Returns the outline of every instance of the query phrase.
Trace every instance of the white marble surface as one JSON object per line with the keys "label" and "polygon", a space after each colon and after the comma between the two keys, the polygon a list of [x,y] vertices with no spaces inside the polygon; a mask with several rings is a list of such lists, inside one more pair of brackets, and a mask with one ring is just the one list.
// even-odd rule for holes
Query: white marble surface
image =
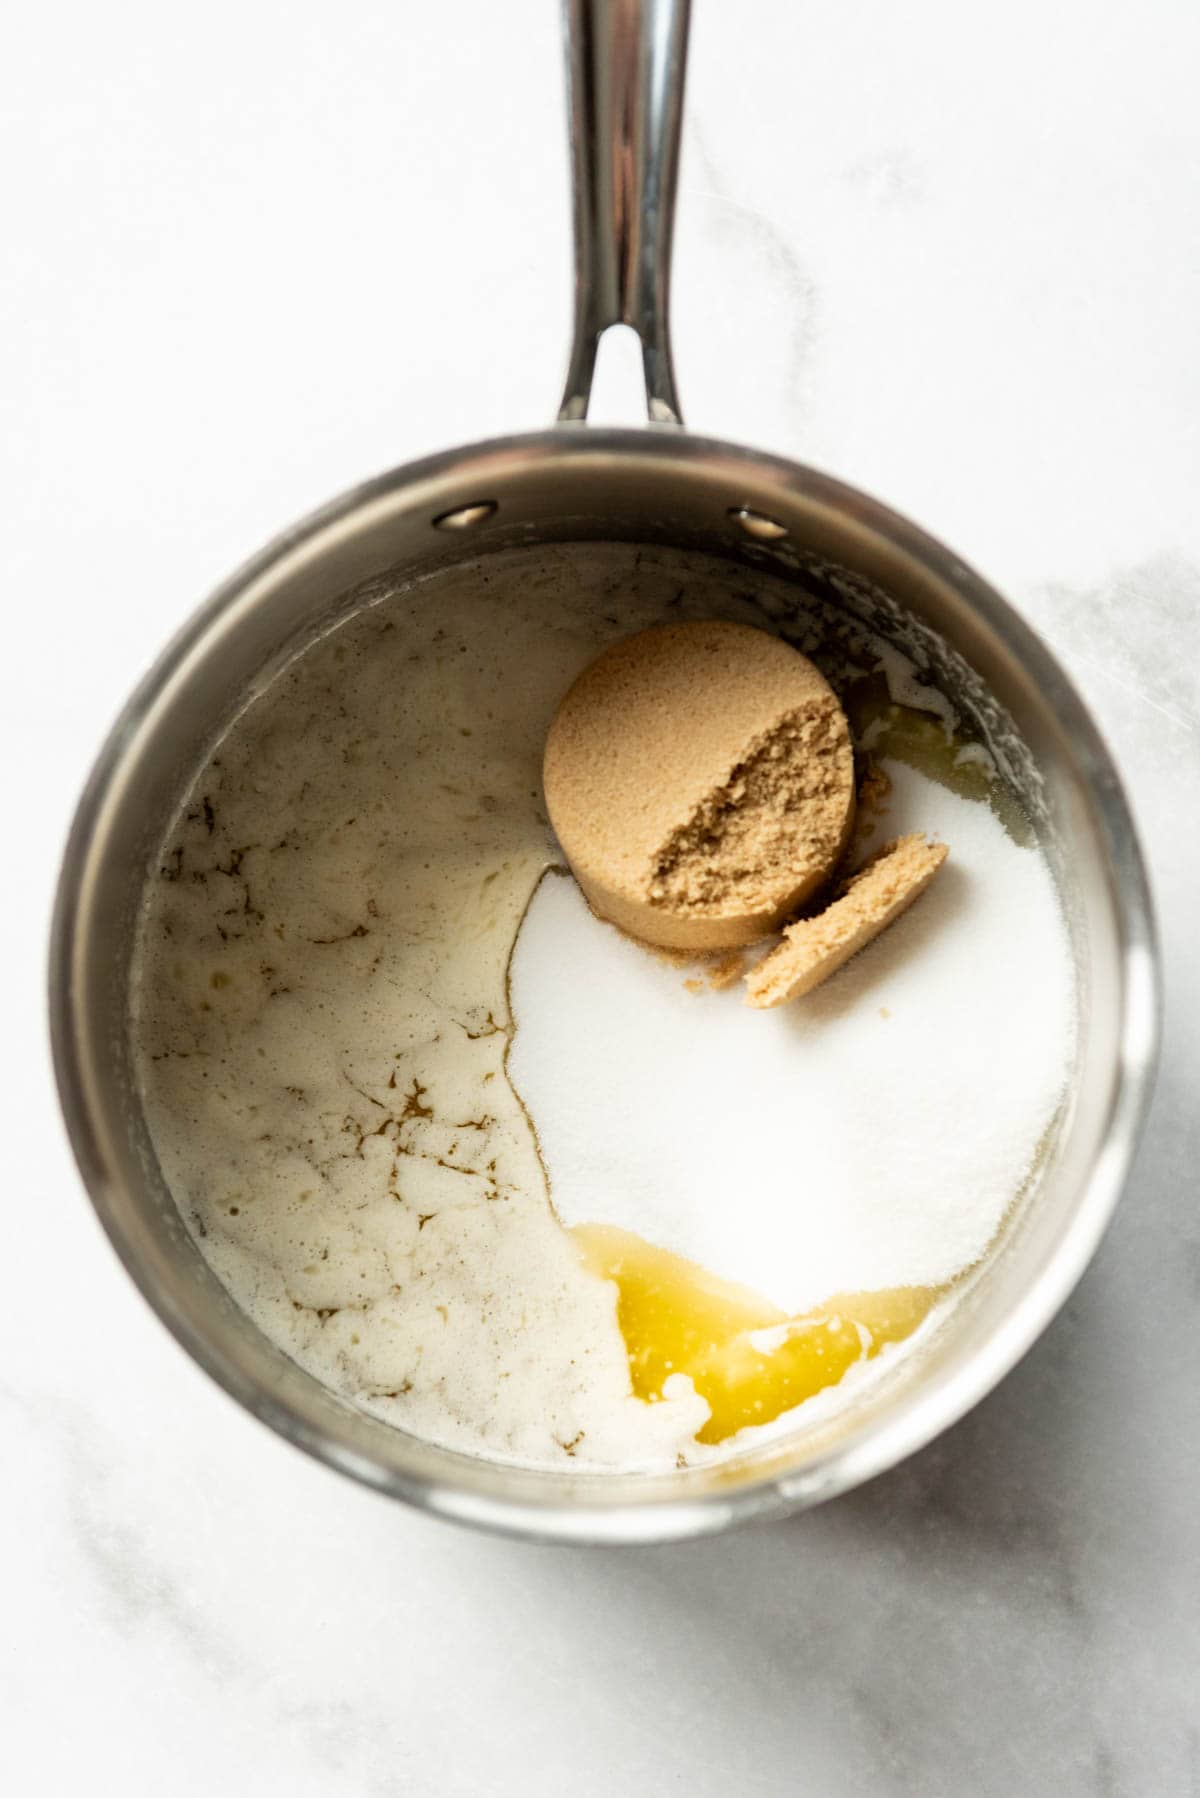
{"label": "white marble surface", "polygon": [[720,1793],[1195,1798],[1200,1791],[1200,1268],[1195,820],[1200,803],[1200,129],[1195,101],[1196,15],[1188,0],[891,6],[697,1],[676,272],[678,374],[693,427],[777,447],[846,475],[929,524],[1009,591],[1073,669],[1120,755],[1146,835],[1164,925],[1169,1009],[1165,1063],[1151,1127],[1122,1211],[1066,1313],[999,1391],[951,1434],[894,1474],[820,1512],[728,1540],[657,1552],[550,1551],[478,1538],[402,1511],[306,1461],[242,1414],[185,1359],[135,1295],[89,1214],[57,1125],[42,1024],[43,946],[57,851],[90,755],[129,684],[205,589],[278,526],[364,474],[426,449],[549,419],[564,362],[569,286],[557,14],[551,3],[152,6],[56,0],[10,19],[3,75],[0,361],[7,804],[3,1042],[9,1172],[1,1328],[0,1786],[18,1798],[74,1792],[275,1795]]}

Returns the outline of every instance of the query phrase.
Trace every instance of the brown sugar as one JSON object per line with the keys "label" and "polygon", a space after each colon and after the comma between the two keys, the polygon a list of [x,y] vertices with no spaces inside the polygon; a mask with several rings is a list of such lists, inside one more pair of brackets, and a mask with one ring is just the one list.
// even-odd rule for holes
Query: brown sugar
{"label": "brown sugar", "polygon": [[745,958],[740,950],[734,950],[713,959],[707,970],[707,984],[710,991],[722,991],[735,984],[743,975],[745,968]]}
{"label": "brown sugar", "polygon": [[949,854],[945,844],[930,844],[921,834],[912,834],[889,844],[848,881],[840,894],[820,915],[797,922],[785,931],[783,942],[753,968],[746,978],[747,1004],[759,1008],[776,1007],[813,989],[871,941],[925,890]]}
{"label": "brown sugar", "polygon": [[866,756],[864,770],[858,784],[855,832],[855,849],[862,847],[875,832],[888,809],[893,783],[887,771],[870,756]]}
{"label": "brown sugar", "polygon": [[847,721],[833,690],[812,662],[778,638],[744,625],[712,621],[655,627],[612,646],[585,670],[560,704],[547,739],[543,777],[550,819],[578,882],[595,911],[638,938],[670,948],[702,950],[746,946],[770,934],[829,879],[851,835],[855,807],[853,754]]}

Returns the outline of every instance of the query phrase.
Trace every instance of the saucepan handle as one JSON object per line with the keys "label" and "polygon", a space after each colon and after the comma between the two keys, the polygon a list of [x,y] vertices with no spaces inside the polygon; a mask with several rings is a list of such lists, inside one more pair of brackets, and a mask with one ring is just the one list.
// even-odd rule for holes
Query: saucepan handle
{"label": "saucepan handle", "polygon": [[668,319],[669,281],[687,36],[690,0],[564,0],[568,78],[568,107],[573,176],[576,291],[573,346],[559,419],[586,418],[599,338],[613,324],[631,325],[641,341],[648,416],[652,422],[682,424],[672,365]]}

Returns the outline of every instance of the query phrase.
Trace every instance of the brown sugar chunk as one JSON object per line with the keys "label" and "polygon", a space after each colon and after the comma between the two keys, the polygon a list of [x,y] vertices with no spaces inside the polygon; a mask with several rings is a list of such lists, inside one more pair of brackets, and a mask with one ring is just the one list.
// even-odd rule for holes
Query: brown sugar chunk
{"label": "brown sugar chunk", "polygon": [[855,816],[853,752],[846,717],[826,679],[805,656],[769,633],[723,620],[654,627],[612,646],[584,671],[563,700],[548,733],[543,770],[548,813],[568,862],[594,910],[634,936],[670,948],[705,950],[743,946],[768,936],[830,877],[849,839]]}
{"label": "brown sugar chunk", "polygon": [[820,915],[797,922],[784,932],[784,941],[746,976],[747,1004],[759,1008],[770,1008],[787,1002],[815,988],[876,937],[926,889],[949,853],[945,844],[931,844],[920,834],[906,836],[886,847],[847,882],[843,891]]}

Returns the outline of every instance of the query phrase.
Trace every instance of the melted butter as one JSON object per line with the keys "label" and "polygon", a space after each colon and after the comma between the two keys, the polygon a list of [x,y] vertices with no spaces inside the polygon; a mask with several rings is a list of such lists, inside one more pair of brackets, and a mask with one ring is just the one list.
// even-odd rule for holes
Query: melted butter
{"label": "melted butter", "polygon": [[835,1296],[816,1309],[794,1318],[747,1288],[721,1280],[702,1267],[614,1226],[580,1225],[571,1230],[587,1268],[617,1285],[618,1321],[624,1340],[635,1394],[649,1403],[662,1398],[664,1383],[673,1375],[688,1375],[711,1410],[697,1437],[702,1444],[720,1443],[747,1426],[764,1424],[839,1381],[853,1364],[874,1358],[886,1344],[902,1342],[915,1331],[947,1289],[914,1287]]}
{"label": "melted butter", "polygon": [[976,746],[976,740],[960,729],[949,734],[940,717],[891,701],[885,676],[877,674],[857,678],[839,694],[857,746],[869,734],[872,756],[877,760],[892,759],[905,763],[962,798],[988,804],[1013,840],[1026,847],[1036,840],[1029,818],[1006,782],[997,776],[989,763],[962,756]]}

